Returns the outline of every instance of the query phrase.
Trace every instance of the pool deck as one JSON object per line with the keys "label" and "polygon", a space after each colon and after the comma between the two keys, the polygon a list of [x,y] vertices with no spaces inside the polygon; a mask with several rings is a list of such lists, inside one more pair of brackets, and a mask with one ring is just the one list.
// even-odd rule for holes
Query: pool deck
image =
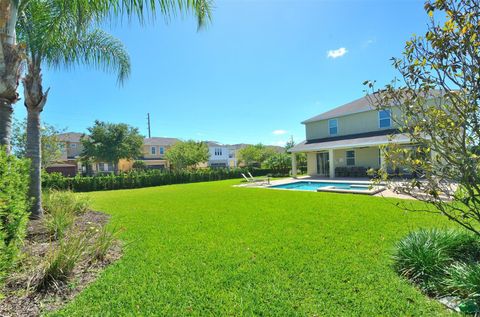
{"label": "pool deck", "polygon": [[[355,178],[339,177],[334,179],[326,177],[298,176],[300,177],[294,178],[290,177],[286,178],[271,180],[268,184],[267,182],[261,183],[247,183],[236,186],[242,187],[246,187],[267,188],[271,186],[281,185],[301,181],[325,181],[330,183],[341,182],[348,182],[354,184],[370,183],[372,181],[368,178]],[[415,199],[409,196],[400,194],[394,192],[388,188],[378,193],[372,195],[372,196],[383,197],[387,197],[405,199]],[[356,192],[350,191],[340,191],[343,192],[352,194]],[[322,190],[322,192],[330,192],[328,191]],[[367,194],[365,193],[359,192],[359,194]],[[263,179],[260,176],[259,179]],[[338,190],[335,192],[339,192]]]}

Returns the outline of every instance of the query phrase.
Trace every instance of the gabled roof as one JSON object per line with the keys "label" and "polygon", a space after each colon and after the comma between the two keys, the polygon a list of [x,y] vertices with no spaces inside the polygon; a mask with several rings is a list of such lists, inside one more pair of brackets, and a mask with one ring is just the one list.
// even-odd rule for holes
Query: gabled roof
{"label": "gabled roof", "polygon": [[[335,118],[347,115],[359,113],[368,111],[375,110],[375,107],[370,103],[372,96],[365,96],[353,101],[330,110],[321,114],[308,119],[302,122],[302,124]],[[427,97],[430,98],[434,98],[442,96],[445,93],[440,90],[433,89],[428,92]]]}
{"label": "gabled roof", "polygon": [[59,141],[68,142],[80,142],[81,137],[85,134],[81,133],[73,132],[68,132],[66,133],[62,133],[57,135],[57,137]]}
{"label": "gabled roof", "polygon": [[152,137],[150,138],[145,138],[144,141],[144,145],[168,145],[166,146],[172,145],[180,141],[180,140],[176,138],[158,137]]}
{"label": "gabled roof", "polygon": [[351,114],[369,111],[375,109],[371,105],[369,101],[368,97],[363,97],[328,111],[321,114],[308,119],[302,122],[303,124],[307,123],[334,118]]}

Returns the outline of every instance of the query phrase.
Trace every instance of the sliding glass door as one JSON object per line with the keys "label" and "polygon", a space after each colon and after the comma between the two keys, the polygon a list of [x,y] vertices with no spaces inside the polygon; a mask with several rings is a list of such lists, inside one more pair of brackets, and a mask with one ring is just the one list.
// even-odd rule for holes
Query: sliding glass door
{"label": "sliding glass door", "polygon": [[329,175],[329,153],[327,152],[320,152],[322,153],[317,153],[317,174],[320,176],[324,176],[328,177]]}

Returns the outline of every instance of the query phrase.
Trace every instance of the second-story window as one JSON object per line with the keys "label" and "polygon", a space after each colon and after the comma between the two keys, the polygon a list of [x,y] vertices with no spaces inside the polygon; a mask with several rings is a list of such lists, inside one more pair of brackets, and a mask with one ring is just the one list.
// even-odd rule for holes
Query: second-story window
{"label": "second-story window", "polygon": [[390,128],[391,126],[391,110],[387,109],[388,110],[380,110],[379,113],[379,128]]}
{"label": "second-story window", "polygon": [[151,154],[154,155],[156,154],[156,147],[152,146],[151,149]]}
{"label": "second-story window", "polygon": [[329,135],[337,135],[338,131],[338,120],[336,119],[330,119],[328,122],[329,131]]}
{"label": "second-story window", "polygon": [[76,143],[71,143],[70,146],[72,148],[76,148]]}
{"label": "second-story window", "polygon": [[222,148],[215,148],[214,152],[215,156],[222,156]]}
{"label": "second-story window", "polygon": [[159,154],[162,155],[164,154],[164,147],[159,147]]}

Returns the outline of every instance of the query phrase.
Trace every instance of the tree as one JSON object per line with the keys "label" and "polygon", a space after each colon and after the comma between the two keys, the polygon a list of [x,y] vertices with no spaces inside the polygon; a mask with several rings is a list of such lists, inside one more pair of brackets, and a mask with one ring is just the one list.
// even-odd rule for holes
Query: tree
{"label": "tree", "polygon": [[[41,129],[41,166],[45,168],[56,162],[61,158],[62,152],[61,143],[57,135],[64,131],[59,130],[53,126],[43,122]],[[20,158],[25,158],[27,151],[27,144],[26,121],[24,120],[19,122],[14,122],[12,130],[12,140],[11,145],[13,154]]]}
{"label": "tree", "polygon": [[[369,97],[378,109],[394,106],[399,108],[402,114],[393,118],[400,126],[405,127],[400,131],[410,137],[415,147],[407,148],[392,144],[385,149],[387,163],[395,167],[405,167],[415,174],[424,176],[424,180],[415,179],[389,184],[397,191],[424,201],[428,205],[414,205],[421,210],[439,213],[467,229],[479,234],[480,210],[480,197],[479,156],[476,152],[480,141],[480,38],[480,0],[438,0],[425,2],[425,10],[429,17],[428,30],[424,36],[415,36],[406,43],[404,56],[393,60],[393,65],[400,72],[402,81],[395,80],[380,91],[375,90],[374,81],[365,83],[373,93]],[[381,171],[384,178],[386,171]]]}
{"label": "tree", "polygon": [[[307,166],[307,154],[305,153],[296,153],[295,156],[296,156],[297,164],[297,168],[301,170],[302,172],[306,172]],[[295,146],[296,144],[292,137],[285,145],[285,152],[289,154],[289,150]]]}
{"label": "tree", "polygon": [[272,169],[273,172],[277,174],[288,174],[292,166],[291,155],[287,153],[275,153],[269,157],[264,161],[263,166],[269,169]]}
{"label": "tree", "polygon": [[[21,75],[21,67],[25,54],[25,48],[23,44],[17,43],[16,28],[18,17],[28,17],[26,13],[36,1],[24,0],[0,0],[0,145],[5,145],[7,153],[10,153],[10,143],[13,105],[19,100],[17,90]],[[79,16],[89,16],[90,12],[95,12],[95,18],[99,23],[106,18],[125,17],[129,18],[136,17],[142,22],[148,17],[160,11],[167,19],[178,11],[182,12],[189,11],[193,12],[197,18],[199,28],[210,19],[211,9],[211,0],[122,0],[43,0],[44,3],[63,8],[59,13],[75,14]]]}
{"label": "tree", "polygon": [[118,124],[108,123],[99,121],[95,121],[94,126],[88,128],[89,134],[82,137],[81,141],[83,145],[82,157],[84,161],[103,162],[111,163],[114,167],[115,174],[118,172],[118,164],[119,160],[124,159],[129,160],[139,158],[142,154],[143,138],[139,133],[138,129],[122,123]]}
{"label": "tree", "polygon": [[43,83],[41,69],[44,64],[55,69],[61,67],[68,68],[80,64],[99,68],[105,71],[117,73],[119,83],[123,82],[130,73],[130,60],[128,54],[120,41],[99,29],[93,28],[95,12],[85,12],[84,15],[79,15],[68,8],[61,2],[49,0],[30,0],[29,4],[17,22],[17,37],[20,43],[25,48],[27,64],[27,73],[23,79],[25,102],[27,110],[27,128],[26,157],[31,161],[30,190],[30,195],[33,202],[31,208],[31,218],[38,218],[42,216],[41,191],[41,147],[40,116],[46,104],[49,90],[43,91]]}
{"label": "tree", "polygon": [[210,156],[208,147],[205,142],[197,142],[192,140],[176,142],[165,154],[166,159],[169,161],[173,168],[179,170],[187,168],[194,168],[200,163],[207,162]]}
{"label": "tree", "polygon": [[239,161],[243,162],[247,167],[259,166],[271,156],[277,152],[271,148],[269,148],[260,143],[255,145],[249,145],[239,150]]}

